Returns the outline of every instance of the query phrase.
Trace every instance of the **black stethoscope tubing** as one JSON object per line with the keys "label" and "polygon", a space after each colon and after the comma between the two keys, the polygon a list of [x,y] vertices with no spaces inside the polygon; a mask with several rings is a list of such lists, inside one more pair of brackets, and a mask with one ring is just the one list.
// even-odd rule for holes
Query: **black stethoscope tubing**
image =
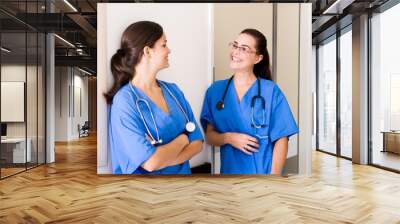
{"label": "black stethoscope tubing", "polygon": [[[261,96],[261,89],[260,78],[257,77],[257,82],[258,88],[257,95],[252,97],[251,101],[252,117],[252,127],[258,128],[262,128],[265,127],[265,109],[266,105],[264,97]],[[256,124],[254,118],[254,111],[255,103],[257,99],[261,100],[261,104],[263,112],[263,120],[261,124]],[[227,92],[232,81],[234,77],[234,75],[232,75],[228,81],[228,82],[224,90],[224,92],[222,98],[217,102],[216,106],[217,110],[221,110],[224,109],[224,101],[227,94]]]}

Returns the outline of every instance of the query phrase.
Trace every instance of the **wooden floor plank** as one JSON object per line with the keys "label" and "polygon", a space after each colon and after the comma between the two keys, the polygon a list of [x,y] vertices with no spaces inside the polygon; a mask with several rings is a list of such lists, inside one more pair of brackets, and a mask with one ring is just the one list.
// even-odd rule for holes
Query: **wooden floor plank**
{"label": "wooden floor plank", "polygon": [[311,177],[291,176],[287,178],[272,176],[169,176],[148,177],[123,175],[117,176],[102,176],[96,174],[96,139],[94,136],[67,143],[56,143],[56,163],[42,166],[0,181],[0,223],[211,223],[400,223],[400,175],[373,167],[352,164],[351,162],[318,152],[313,152],[313,173]]}

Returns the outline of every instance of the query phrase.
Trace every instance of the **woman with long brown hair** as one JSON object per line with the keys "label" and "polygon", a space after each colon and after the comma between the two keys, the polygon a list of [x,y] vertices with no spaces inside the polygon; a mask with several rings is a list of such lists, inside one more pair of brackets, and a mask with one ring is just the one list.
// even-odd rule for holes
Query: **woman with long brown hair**
{"label": "woman with long brown hair", "polygon": [[200,121],[205,131],[206,139],[209,144],[216,146],[221,146],[221,174],[281,174],[285,162],[288,149],[288,138],[292,135],[297,133],[298,129],[285,96],[276,84],[271,81],[270,63],[266,37],[256,29],[244,29],[230,45],[230,68],[235,74],[228,79],[217,81],[208,88],[203,105]]}
{"label": "woman with long brown hair", "polygon": [[111,106],[109,120],[109,133],[112,168],[113,174],[190,174],[189,159],[201,151],[203,138],[190,106],[180,89],[175,84],[161,81],[156,78],[159,71],[169,67],[168,57],[170,50],[167,46],[167,40],[162,28],[159,24],[148,21],[141,21],[131,24],[124,32],[121,39],[121,46],[113,56],[111,60],[111,69],[114,79],[114,83],[110,90],[104,94],[107,101]]}

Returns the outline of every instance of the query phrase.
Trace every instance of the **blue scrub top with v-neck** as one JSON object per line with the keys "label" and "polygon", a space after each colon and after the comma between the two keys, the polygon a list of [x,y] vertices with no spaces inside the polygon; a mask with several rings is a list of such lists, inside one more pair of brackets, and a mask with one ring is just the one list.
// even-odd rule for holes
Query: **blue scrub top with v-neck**
{"label": "blue scrub top with v-neck", "polygon": [[261,128],[252,127],[252,112],[251,103],[252,97],[257,96],[258,85],[256,80],[239,102],[235,87],[232,81],[229,87],[224,102],[224,107],[221,111],[215,107],[221,99],[229,79],[214,82],[207,90],[203,104],[200,121],[202,126],[205,131],[208,123],[212,125],[218,133],[232,132],[243,133],[257,138],[259,143],[259,150],[251,155],[246,154],[227,143],[220,148],[221,168],[221,174],[268,174],[271,172],[273,149],[275,141],[283,137],[289,137],[299,132],[298,128],[287,101],[283,93],[275,83],[269,80],[260,79],[261,96],[265,98],[265,112],[261,107],[261,101],[257,99],[254,109],[254,119],[257,124],[261,124],[265,115],[265,127]]}
{"label": "blue scrub top with v-neck", "polygon": [[[189,161],[185,161],[184,163],[149,172],[142,168],[141,165],[150,158],[152,154],[156,151],[156,147],[150,144],[149,140],[146,139],[146,130],[135,103],[137,99],[132,91],[130,85],[133,87],[137,95],[147,101],[153,113],[157,126],[160,138],[163,140],[163,144],[167,144],[185,131],[185,127],[187,120],[174,99],[165,88],[162,84],[160,86],[169,109],[168,114],[160,108],[148,97],[139,89],[128,83],[121,88],[115,95],[110,109],[109,122],[109,139],[111,156],[112,172],[115,174],[191,174]],[[188,134],[189,141],[204,140],[198,124],[196,122],[192,110],[183,93],[175,84],[171,83],[163,82],[177,99],[190,119],[196,126],[195,131]],[[140,103],[139,106],[152,135],[156,138],[156,130],[153,123],[149,109],[144,103]]]}

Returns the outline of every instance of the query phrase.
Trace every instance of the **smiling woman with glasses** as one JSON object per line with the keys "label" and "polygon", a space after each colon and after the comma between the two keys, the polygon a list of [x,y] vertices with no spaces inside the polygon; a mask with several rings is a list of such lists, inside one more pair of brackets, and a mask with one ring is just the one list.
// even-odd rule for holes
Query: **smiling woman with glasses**
{"label": "smiling woman with glasses", "polygon": [[244,29],[233,42],[229,43],[230,50],[229,57],[230,61],[229,65],[234,74],[229,79],[217,81],[208,88],[203,105],[200,121],[206,135],[206,140],[209,144],[221,147],[221,174],[281,174],[285,162],[288,149],[288,138],[298,132],[298,128],[284,94],[275,83],[271,81],[270,63],[266,37],[256,29]]}

